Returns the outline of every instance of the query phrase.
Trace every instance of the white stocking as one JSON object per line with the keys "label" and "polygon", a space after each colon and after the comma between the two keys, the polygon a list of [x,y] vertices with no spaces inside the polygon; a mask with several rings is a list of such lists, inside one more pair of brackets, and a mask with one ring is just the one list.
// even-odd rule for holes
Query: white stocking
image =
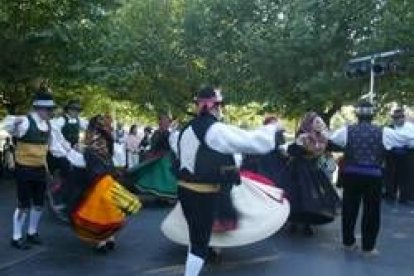
{"label": "white stocking", "polygon": [[189,252],[187,258],[185,268],[185,272],[184,276],[198,276],[203,266],[204,262],[205,261],[201,258]]}

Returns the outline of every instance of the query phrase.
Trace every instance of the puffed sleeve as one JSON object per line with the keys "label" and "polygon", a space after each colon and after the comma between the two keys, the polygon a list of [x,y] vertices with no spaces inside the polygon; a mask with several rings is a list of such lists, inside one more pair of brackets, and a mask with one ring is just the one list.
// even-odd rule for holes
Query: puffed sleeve
{"label": "puffed sleeve", "polygon": [[251,154],[264,154],[276,149],[276,132],[282,128],[277,124],[271,124],[260,127],[254,130],[246,130],[233,126],[224,124],[220,122],[216,122],[208,130],[205,137],[205,142],[208,146],[217,151],[224,154],[234,154],[238,153]]}
{"label": "puffed sleeve", "polygon": [[6,116],[0,124],[0,127],[9,133],[11,136],[19,138],[24,136],[28,130],[29,128],[29,121],[27,117],[25,116]]}

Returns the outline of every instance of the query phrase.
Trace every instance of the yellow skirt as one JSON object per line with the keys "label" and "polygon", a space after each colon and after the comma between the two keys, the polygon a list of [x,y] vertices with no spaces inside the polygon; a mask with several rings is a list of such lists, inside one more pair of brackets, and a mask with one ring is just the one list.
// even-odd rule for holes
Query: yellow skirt
{"label": "yellow skirt", "polygon": [[117,182],[109,175],[106,175],[98,180],[86,193],[85,197],[71,215],[73,227],[77,235],[83,240],[90,242],[96,243],[107,239],[120,229],[125,223],[126,215],[137,213],[142,205],[136,197]]}

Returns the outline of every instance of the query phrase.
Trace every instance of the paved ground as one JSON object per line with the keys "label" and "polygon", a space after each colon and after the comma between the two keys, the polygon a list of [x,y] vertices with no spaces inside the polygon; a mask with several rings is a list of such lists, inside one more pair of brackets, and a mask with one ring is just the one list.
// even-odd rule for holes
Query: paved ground
{"label": "paved ground", "polygon": [[[105,256],[96,255],[91,249],[76,238],[68,226],[57,222],[50,214],[45,214],[41,227],[41,233],[47,245],[22,252],[9,247],[9,238],[11,234],[11,224],[14,205],[14,191],[12,183],[1,181],[0,189],[0,275],[17,276],[96,275],[182,275],[183,264],[186,252],[185,248],[176,245],[165,239],[159,229],[160,222],[168,212],[168,208],[146,208],[139,214],[131,219],[126,228],[120,233],[117,251]],[[378,257],[367,259],[357,253],[346,253],[341,249],[339,239],[339,219],[334,223],[319,228],[317,233],[312,239],[282,232],[262,242],[248,246],[226,250],[222,265],[208,265],[202,275],[234,275],[247,276],[272,275],[340,276],[344,275],[369,276],[414,275],[414,208],[383,204],[383,226],[378,246],[381,253]]]}

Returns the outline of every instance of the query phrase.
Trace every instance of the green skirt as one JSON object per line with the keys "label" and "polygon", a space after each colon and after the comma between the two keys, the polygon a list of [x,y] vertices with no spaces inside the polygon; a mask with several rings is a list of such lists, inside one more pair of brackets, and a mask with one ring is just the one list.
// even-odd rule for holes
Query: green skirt
{"label": "green skirt", "polygon": [[163,155],[163,156],[145,161],[136,167],[130,169],[128,174],[128,178],[133,182],[135,186],[140,192],[152,194],[161,197],[176,199],[177,195],[177,180],[175,176],[172,172],[172,157],[171,153],[167,153]]}

